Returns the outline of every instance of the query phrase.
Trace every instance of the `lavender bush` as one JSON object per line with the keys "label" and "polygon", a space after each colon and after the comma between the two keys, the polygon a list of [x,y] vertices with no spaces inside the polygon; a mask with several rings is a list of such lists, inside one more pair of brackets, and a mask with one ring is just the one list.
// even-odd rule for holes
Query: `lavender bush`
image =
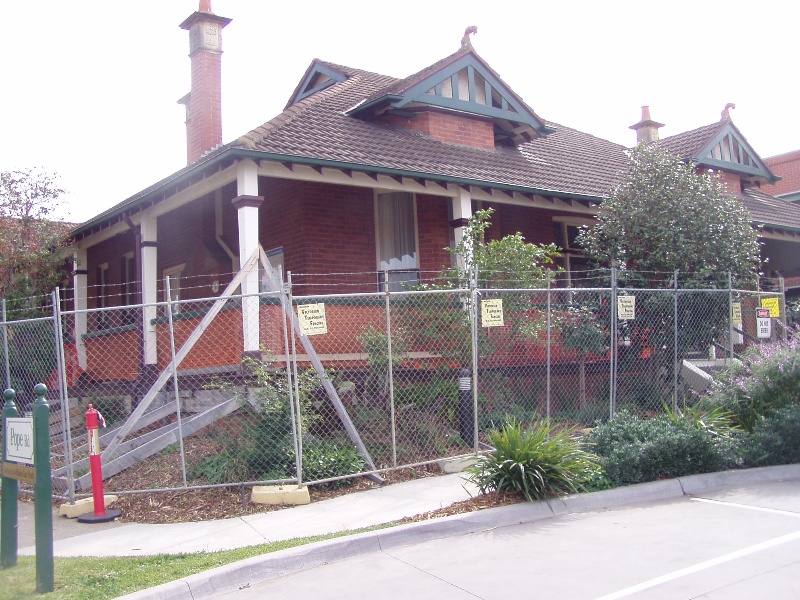
{"label": "lavender bush", "polygon": [[734,419],[735,423],[747,431],[752,432],[757,423],[764,417],[772,414],[779,409],[800,404],[800,337],[794,332],[786,341],[780,341],[762,345],[751,350],[741,363],[734,364],[730,369],[721,373],[701,400],[700,405],[707,407],[721,407],[730,412]]}

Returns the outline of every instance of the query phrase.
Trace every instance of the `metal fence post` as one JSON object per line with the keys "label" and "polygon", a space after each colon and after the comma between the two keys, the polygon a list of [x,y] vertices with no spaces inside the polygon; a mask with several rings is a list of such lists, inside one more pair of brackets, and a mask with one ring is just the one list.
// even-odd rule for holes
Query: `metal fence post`
{"label": "metal fence post", "polygon": [[388,361],[387,367],[388,373],[389,407],[390,405],[390,420],[392,447],[392,466],[397,467],[397,454],[396,431],[395,413],[394,392],[393,365],[392,333],[391,326],[390,298],[389,279],[388,270],[383,270],[385,302],[386,332]]}
{"label": "metal fence post", "polygon": [[68,500],[73,505],[75,501],[75,488],[72,447],[70,413],[64,344],[60,307],[60,292],[57,286],[51,294],[53,309],[57,366],[57,370],[59,377],[59,394],[61,403],[62,441],[64,452],[64,459],[66,463],[68,487],[67,492]]}
{"label": "metal fence post", "polygon": [[[301,482],[301,453],[298,443],[298,432],[301,426],[300,421],[300,413],[299,400],[295,408],[294,381],[292,375],[292,353],[294,349],[293,343],[290,351],[289,336],[289,320],[288,316],[291,309],[291,300],[289,288],[288,278],[286,283],[281,279],[280,296],[280,301],[283,308],[282,315],[282,329],[284,342],[285,364],[286,370],[287,392],[289,396],[291,427],[292,425],[293,444],[295,455],[295,465],[298,488]],[[289,278],[292,272],[286,272]]]}
{"label": "metal fence post", "polygon": [[[300,395],[297,361],[296,340],[294,329],[291,327],[291,377],[293,381],[290,391],[290,405],[295,449],[297,485],[301,488],[303,479],[302,475],[303,469],[303,437]],[[288,310],[283,311],[286,319],[293,310],[293,298],[292,291],[293,287],[291,271],[287,271],[286,275],[287,279],[286,284],[286,300]],[[291,389],[294,389],[294,399],[292,399],[292,394]]]}
{"label": "metal fence post", "polygon": [[170,278],[165,276],[165,288],[167,303],[167,309],[169,333],[171,356],[173,367],[172,371],[178,431],[178,440],[181,459],[182,475],[183,487],[187,487],[185,455],[183,437],[180,395],[179,391],[175,345],[173,315],[173,310],[170,286]]}
{"label": "metal fence post", "polygon": [[479,313],[477,304],[478,296],[478,268],[476,264],[473,268],[473,276],[470,281],[471,295],[471,300],[470,304],[471,308],[472,340],[472,395],[473,399],[472,408],[473,434],[473,450],[478,453],[478,363],[479,359],[478,338],[479,331],[478,324],[478,315]]}
{"label": "metal fence post", "polygon": [[734,354],[733,347],[734,346],[733,341],[733,300],[732,277],[730,270],[728,273],[728,298],[729,302],[728,307],[728,316],[729,332],[727,357],[729,362],[726,361],[726,366],[732,363]]}
{"label": "metal fence post", "polygon": [[4,297],[2,300],[2,326],[3,334],[2,336],[3,342],[6,384],[6,389],[11,389],[10,370],[9,350],[7,326],[8,327],[6,316],[6,301]]}
{"label": "metal fence post", "polygon": [[610,351],[609,355],[610,361],[610,372],[609,409],[609,418],[613,419],[615,413],[616,391],[616,359],[618,350],[617,345],[617,276],[616,267],[612,265],[611,270],[611,328]]}
{"label": "metal fence post", "polygon": [[552,272],[549,268],[547,271],[547,289],[546,308],[547,312],[546,317],[547,336],[546,355],[546,418],[549,422],[551,415],[551,342],[552,338],[551,315],[551,278]]}
{"label": "metal fence post", "polygon": [[677,411],[678,383],[678,358],[679,354],[678,347],[679,338],[678,333],[679,320],[678,305],[678,282],[679,270],[674,270],[674,314],[673,337],[674,350],[673,351],[673,411]]}

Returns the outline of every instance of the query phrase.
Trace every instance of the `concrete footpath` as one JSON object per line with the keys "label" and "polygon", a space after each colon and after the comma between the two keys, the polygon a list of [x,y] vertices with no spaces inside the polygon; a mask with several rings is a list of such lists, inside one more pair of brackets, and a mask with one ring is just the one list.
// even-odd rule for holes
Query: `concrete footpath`
{"label": "concrete footpath", "polygon": [[[687,477],[562,498],[545,503],[528,503],[486,510],[354,535],[255,557],[126,596],[127,600],[199,600],[207,597],[246,600],[287,594],[296,599],[327,597],[356,599],[380,597],[425,599],[507,598],[510,592],[528,598],[755,598],[800,598],[800,464]],[[56,555],[99,554],[137,555],[167,552],[207,551],[380,524],[450,504],[473,493],[458,474],[390,486],[301,507],[226,521],[172,525],[119,525],[108,530],[58,539]]]}

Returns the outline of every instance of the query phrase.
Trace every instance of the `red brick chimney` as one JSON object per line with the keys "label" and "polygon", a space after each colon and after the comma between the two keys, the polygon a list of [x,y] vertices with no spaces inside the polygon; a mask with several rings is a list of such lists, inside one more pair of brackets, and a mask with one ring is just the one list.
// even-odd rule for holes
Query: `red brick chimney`
{"label": "red brick chimney", "polygon": [[651,119],[649,106],[642,106],[642,117],[639,122],[629,127],[631,129],[635,130],[637,134],[637,144],[643,143],[650,143],[659,140],[658,128],[665,126],[663,124],[656,122]]}
{"label": "red brick chimney", "polygon": [[193,163],[205,153],[222,143],[221,102],[221,62],[222,46],[221,31],[231,20],[214,14],[211,7],[211,0],[200,0],[198,11],[189,16],[179,27],[190,32],[191,91],[178,102],[186,106],[187,150],[187,164]]}

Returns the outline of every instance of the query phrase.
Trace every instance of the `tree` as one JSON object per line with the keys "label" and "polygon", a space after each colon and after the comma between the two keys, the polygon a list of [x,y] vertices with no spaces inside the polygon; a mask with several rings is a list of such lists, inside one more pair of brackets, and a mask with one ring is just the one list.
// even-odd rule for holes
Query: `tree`
{"label": "tree", "polygon": [[[699,288],[727,288],[729,272],[736,287],[744,288],[756,286],[760,263],[760,245],[757,231],[751,226],[748,213],[737,199],[725,191],[716,173],[697,174],[692,164],[666,152],[654,144],[639,146],[631,151],[626,172],[602,204],[595,227],[583,229],[576,240],[589,260],[600,267],[617,266],[620,286],[658,288],[666,281],[679,282],[683,292],[676,293],[678,308],[678,351],[707,351],[717,338],[728,335],[728,294],[712,294],[687,291]],[[676,300],[671,294],[638,292],[635,325],[639,333],[628,356],[635,360],[645,348],[651,357],[652,383],[656,385],[656,377],[657,369],[668,365],[675,349],[673,331]],[[629,336],[632,321],[623,324]]]}
{"label": "tree", "polygon": [[19,391],[32,389],[35,384],[44,380],[55,368],[56,361],[52,324],[46,321],[29,319],[40,315],[43,307],[50,304],[44,298],[61,280],[67,269],[69,255],[68,224],[53,219],[64,191],[57,185],[55,176],[34,169],[0,172],[0,297],[6,300],[7,320],[23,322],[13,323],[7,328],[9,372],[12,380],[5,383]]}
{"label": "tree", "polygon": [[54,220],[55,213],[59,206],[64,190],[59,187],[54,175],[31,169],[0,172],[0,266],[0,296],[12,302],[15,308],[30,308],[36,305],[31,298],[49,293],[59,282],[66,271],[70,245],[68,241],[69,224]]}
{"label": "tree", "polygon": [[753,284],[757,277],[760,265],[760,245],[757,233],[750,224],[749,215],[740,202],[726,192],[715,174],[697,174],[693,165],[664,151],[654,144],[642,145],[631,151],[627,170],[619,184],[611,190],[610,198],[601,204],[601,211],[593,228],[585,228],[577,238],[588,259],[602,266],[617,265],[628,278],[649,285],[663,280],[665,272],[671,274],[678,269],[682,282],[693,287],[727,287],[728,271],[739,284]]}

